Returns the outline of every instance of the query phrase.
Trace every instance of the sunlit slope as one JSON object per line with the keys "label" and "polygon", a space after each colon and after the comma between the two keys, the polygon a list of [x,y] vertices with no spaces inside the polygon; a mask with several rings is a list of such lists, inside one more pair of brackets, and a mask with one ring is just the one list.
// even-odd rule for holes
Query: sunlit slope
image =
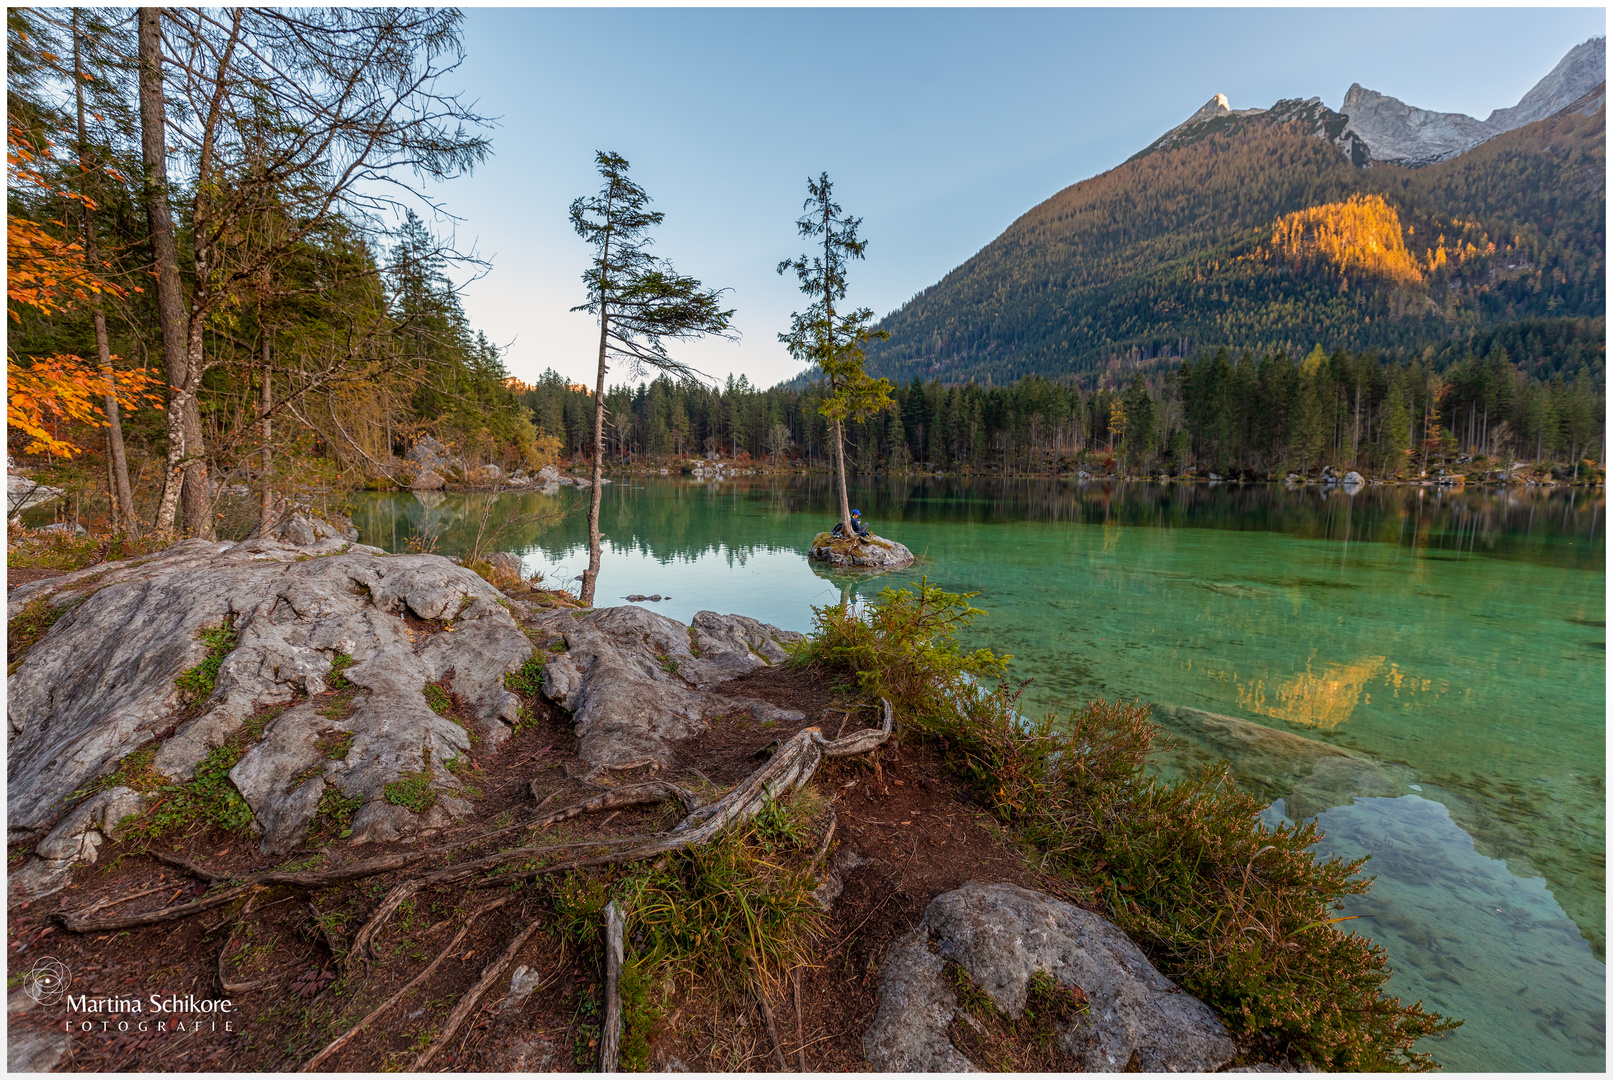
{"label": "sunlit slope", "polygon": [[[1307,350],[1319,340],[1333,347],[1421,350],[1521,319],[1600,318],[1605,294],[1605,109],[1592,116],[1564,114],[1500,136],[1455,159],[1425,168],[1356,167],[1333,146],[1301,128],[1250,117],[1179,149],[1154,152],[1067,188],[1026,213],[982,251],[884,320],[891,340],[870,350],[872,370],[888,376],[1005,381],[1026,374],[1122,373],[1207,347]],[[1344,247],[1338,259],[1292,256],[1327,225],[1337,237],[1363,223],[1377,230],[1386,250],[1378,257]]]}

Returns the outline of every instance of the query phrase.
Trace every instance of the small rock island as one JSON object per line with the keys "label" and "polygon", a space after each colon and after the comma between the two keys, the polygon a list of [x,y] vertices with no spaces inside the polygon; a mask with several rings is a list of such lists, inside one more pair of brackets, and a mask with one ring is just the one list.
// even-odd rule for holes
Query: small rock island
{"label": "small rock island", "polygon": [[809,559],[828,563],[837,567],[890,570],[910,566],[916,559],[911,551],[901,543],[869,533],[865,536],[848,538],[833,536],[830,531],[823,531],[814,538],[808,552]]}

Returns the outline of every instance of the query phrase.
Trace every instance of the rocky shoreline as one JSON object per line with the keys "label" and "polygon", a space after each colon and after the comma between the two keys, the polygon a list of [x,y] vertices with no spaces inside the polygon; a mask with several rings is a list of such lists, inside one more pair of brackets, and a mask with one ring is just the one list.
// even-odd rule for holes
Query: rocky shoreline
{"label": "rocky shoreline", "polygon": [[[502,593],[468,570],[438,556],[384,555],[321,520],[295,516],[270,535],[235,544],[184,541],[158,554],[32,582],[9,591],[8,616],[47,606],[60,611],[52,627],[10,667],[10,903],[19,965],[48,951],[86,973],[73,986],[100,991],[95,969],[124,970],[85,936],[43,938],[66,910],[96,911],[116,893],[171,876],[160,847],[207,864],[208,881],[314,860],[337,868],[458,835],[488,818],[486,778],[505,774],[516,801],[547,803],[568,787],[627,791],[636,775],[729,784],[812,723],[844,730],[857,705],[797,687],[812,676],[783,662],[799,636],[742,616],[700,612],[688,626],[634,606],[584,610],[516,586]],[[851,762],[820,774],[816,889],[833,922],[864,924],[897,894],[903,900],[860,945],[877,983],[856,975],[857,1028],[811,1051],[814,1069],[985,1067],[1014,1040],[975,1045],[973,1062],[945,1030],[970,1022],[921,942],[936,939],[1008,1017],[1023,1009],[1028,981],[1041,970],[1086,1003],[1059,1023],[1057,1060],[1090,1068],[1221,1068],[1239,1053],[1219,1021],[1157,973],[1120,932],[1097,915],[1031,887],[1039,880],[1004,836],[986,829],[931,756],[906,747],[868,768]],[[13,992],[11,1059],[40,1069],[93,1067],[111,1043],[47,1031],[48,1010]],[[233,832],[206,816],[143,840],[154,814],[225,761],[243,813]],[[497,1069],[557,1067],[583,1052],[534,1046],[514,1017],[466,1067]],[[564,996],[535,994],[507,972],[495,1015],[565,1007]],[[1062,929],[1029,952],[993,945],[1006,920]],[[153,924],[119,948],[131,965],[174,930]],[[653,1050],[664,1068],[698,1049],[667,1030]],[[195,1067],[155,1044],[133,1059],[150,1068]],[[808,996],[844,997],[849,987],[825,967]],[[343,1068],[375,1067],[384,1061],[372,1045],[337,1059]],[[186,680],[211,662],[212,682],[205,695],[186,697]],[[348,807],[343,829],[324,829],[333,800]],[[925,821],[926,867],[914,867],[916,830]],[[957,820],[956,840],[929,835],[930,827]],[[256,1067],[293,1067],[273,1052]],[[154,901],[120,904],[125,917]]]}

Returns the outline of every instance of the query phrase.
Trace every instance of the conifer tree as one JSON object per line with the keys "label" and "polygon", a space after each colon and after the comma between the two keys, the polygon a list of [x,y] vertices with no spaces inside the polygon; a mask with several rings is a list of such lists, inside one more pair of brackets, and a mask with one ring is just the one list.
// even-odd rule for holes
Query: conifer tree
{"label": "conifer tree", "polygon": [[593,396],[593,462],[589,524],[590,557],[579,598],[592,605],[601,557],[600,513],[604,447],[606,376],[610,358],[624,359],[635,376],[650,367],[686,381],[698,380],[700,373],[669,356],[662,339],[685,340],[707,334],[728,335],[734,310],[720,308],[721,290],[706,290],[698,280],[677,274],[667,262],[648,253],[650,228],[661,223],[665,214],[647,209],[651,197],[628,176],[629,162],[617,153],[598,151],[595,162],[604,181],[597,195],[574,200],[569,211],[574,230],[595,248],[594,258],[582,277],[589,294],[587,302],[572,309],[598,316],[600,329],[596,391]]}
{"label": "conifer tree", "polygon": [[868,242],[857,235],[862,219],[845,216],[840,205],[833,200],[832,183],[824,171],[816,181],[808,177],[808,197],[802,205],[807,213],[796,222],[800,237],[822,242],[822,253],[779,262],[777,272],[796,271],[802,292],[815,298],[806,313],[792,313],[790,331],[778,336],[797,360],[817,363],[827,379],[829,392],[818,411],[834,424],[837,483],[841,523],[846,536],[854,536],[845,476],[844,427],[847,420],[860,423],[895,405],[889,379],[871,379],[864,369],[864,343],[884,339],[889,333],[870,327],[874,312],[866,307],[836,314],[835,303],[845,298],[847,266],[851,259],[862,259]]}

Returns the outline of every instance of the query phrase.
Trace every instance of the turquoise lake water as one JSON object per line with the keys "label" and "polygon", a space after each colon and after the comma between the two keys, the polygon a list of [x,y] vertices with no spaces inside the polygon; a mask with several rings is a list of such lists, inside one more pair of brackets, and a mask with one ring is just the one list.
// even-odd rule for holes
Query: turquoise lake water
{"label": "turquoise lake water", "polygon": [[[651,608],[684,622],[701,609],[744,613],[797,631],[810,629],[811,608],[927,577],[947,590],[979,592],[973,641],[1014,655],[1013,677],[1031,679],[1020,708],[1070,710],[1097,696],[1133,698],[1235,717],[1348,749],[1385,764],[1403,790],[1337,799],[1298,790],[1267,812],[1278,820],[1292,803],[1324,828],[1323,853],[1372,854],[1373,892],[1351,903],[1352,926],[1385,946],[1395,971],[1391,991],[1469,1022],[1428,1047],[1449,1070],[1603,1070],[1605,1059],[1605,508],[1602,493],[1375,488],[1348,494],[1268,485],[1077,484],[1065,481],[880,480],[852,494],[875,531],[901,540],[921,556],[915,568],[870,579],[831,577],[804,560],[805,543],[833,520],[827,481],[742,478],[725,481],[634,480],[606,486],[601,519],[606,545],[597,603],[617,603],[630,594],[663,594]],[[584,492],[500,496],[489,518],[515,523],[501,548],[522,552],[527,570],[569,586],[587,564]],[[354,520],[365,542],[401,551],[413,535],[435,534],[444,553],[465,551],[490,496],[382,494],[357,496]]]}

